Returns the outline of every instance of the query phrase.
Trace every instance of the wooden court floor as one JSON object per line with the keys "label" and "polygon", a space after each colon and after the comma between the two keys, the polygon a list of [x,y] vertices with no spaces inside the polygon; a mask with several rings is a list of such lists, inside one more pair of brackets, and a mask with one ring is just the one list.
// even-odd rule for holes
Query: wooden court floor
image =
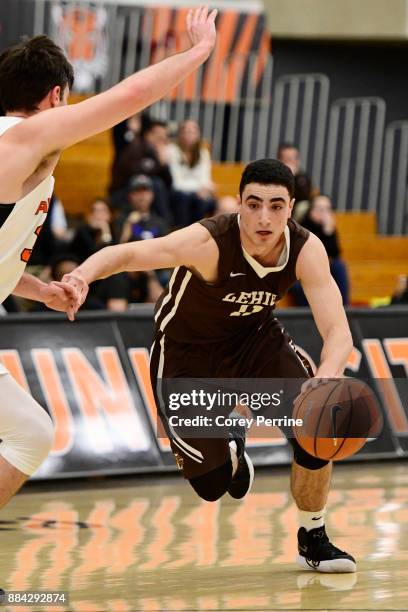
{"label": "wooden court floor", "polygon": [[181,477],[94,480],[78,485],[59,482],[45,487],[34,483],[21,492],[1,513],[0,585],[4,590],[68,591],[71,603],[64,607],[10,607],[9,610],[68,610],[84,612],[109,611],[118,612],[170,610],[408,610],[408,476],[407,463],[402,461],[337,466],[334,476],[327,526],[335,545],[354,554],[358,562],[358,574],[328,575],[299,570],[293,561],[296,553],[296,511],[288,491],[289,470],[285,468],[257,472],[252,493],[240,503],[226,495],[219,503],[200,502]]}

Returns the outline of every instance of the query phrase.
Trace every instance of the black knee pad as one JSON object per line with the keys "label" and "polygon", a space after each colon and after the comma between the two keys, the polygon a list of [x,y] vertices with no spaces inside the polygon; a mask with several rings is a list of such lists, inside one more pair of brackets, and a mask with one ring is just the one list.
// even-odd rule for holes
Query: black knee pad
{"label": "black knee pad", "polygon": [[207,501],[215,501],[222,497],[229,487],[232,479],[232,464],[230,460],[229,461],[215,469],[207,473],[189,480],[190,483],[193,488],[200,497]]}
{"label": "black knee pad", "polygon": [[295,438],[290,438],[288,439],[291,444],[293,448],[294,455],[294,459],[297,464],[306,469],[313,470],[317,470],[322,468],[328,465],[329,461],[323,460],[315,457],[306,452],[299,444]]}

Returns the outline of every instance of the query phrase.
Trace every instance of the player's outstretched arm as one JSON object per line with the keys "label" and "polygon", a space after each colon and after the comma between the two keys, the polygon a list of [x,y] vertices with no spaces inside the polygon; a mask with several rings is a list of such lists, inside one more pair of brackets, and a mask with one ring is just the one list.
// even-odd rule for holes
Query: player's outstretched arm
{"label": "player's outstretched arm", "polygon": [[349,356],[353,346],[351,333],[343,306],[340,292],[331,274],[327,254],[320,240],[312,233],[300,252],[296,268],[296,272],[309,303],[317,326],[323,341],[320,364],[315,376],[322,378],[342,376]]}
{"label": "player's outstretched arm", "polygon": [[[0,184],[11,176],[15,185],[20,185],[32,175],[47,156],[112,127],[118,123],[150,105],[164,96],[204,62],[210,54],[214,46],[216,38],[215,20],[216,10],[208,14],[207,6],[194,10],[190,10],[187,16],[186,26],[192,45],[190,49],[172,56],[129,77],[107,91],[74,105],[54,108],[37,114],[8,130],[1,140],[0,155],[2,162],[0,170]],[[14,196],[14,192],[2,195],[2,201],[9,201]]]}
{"label": "player's outstretched arm", "polygon": [[78,292],[79,297],[75,311],[81,306],[86,297],[90,283],[117,273],[128,271],[145,271],[159,269],[172,268],[183,265],[195,270],[204,275],[207,267],[216,265],[218,254],[218,249],[215,242],[207,230],[197,223],[174,232],[164,237],[122,244],[103,248],[91,256],[71,273],[64,276],[62,280],[72,285]]}

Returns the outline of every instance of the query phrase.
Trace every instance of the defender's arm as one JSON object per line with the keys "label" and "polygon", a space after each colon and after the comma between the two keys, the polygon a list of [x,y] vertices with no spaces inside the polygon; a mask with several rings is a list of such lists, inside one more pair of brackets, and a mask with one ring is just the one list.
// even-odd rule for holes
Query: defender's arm
{"label": "defender's arm", "polygon": [[34,173],[45,158],[89,137],[108,129],[153,103],[164,96],[206,60],[214,46],[216,37],[215,24],[216,10],[209,15],[206,6],[189,12],[187,19],[187,30],[193,45],[190,49],[168,58],[129,77],[107,91],[77,104],[45,110],[31,117],[11,128],[2,136],[0,143],[0,201],[9,202],[19,198],[22,184]]}

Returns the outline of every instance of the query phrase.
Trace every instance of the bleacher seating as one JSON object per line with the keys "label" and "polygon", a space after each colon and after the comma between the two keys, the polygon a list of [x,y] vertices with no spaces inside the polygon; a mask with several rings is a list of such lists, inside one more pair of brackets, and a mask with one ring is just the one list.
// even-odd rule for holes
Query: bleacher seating
{"label": "bleacher seating", "polygon": [[[357,305],[368,305],[373,298],[391,295],[398,275],[408,273],[407,255],[408,251],[408,237],[378,236],[376,225],[376,215],[372,213],[337,213],[338,227],[344,260],[348,263],[351,283],[351,303]],[[68,213],[72,215],[83,215],[93,197],[104,194],[108,186],[112,156],[111,133],[107,131],[65,151],[55,172],[56,182],[56,194],[61,198]],[[213,164],[213,179],[217,186],[218,196],[235,195],[238,191],[239,180],[244,164],[240,163],[229,164]]]}

